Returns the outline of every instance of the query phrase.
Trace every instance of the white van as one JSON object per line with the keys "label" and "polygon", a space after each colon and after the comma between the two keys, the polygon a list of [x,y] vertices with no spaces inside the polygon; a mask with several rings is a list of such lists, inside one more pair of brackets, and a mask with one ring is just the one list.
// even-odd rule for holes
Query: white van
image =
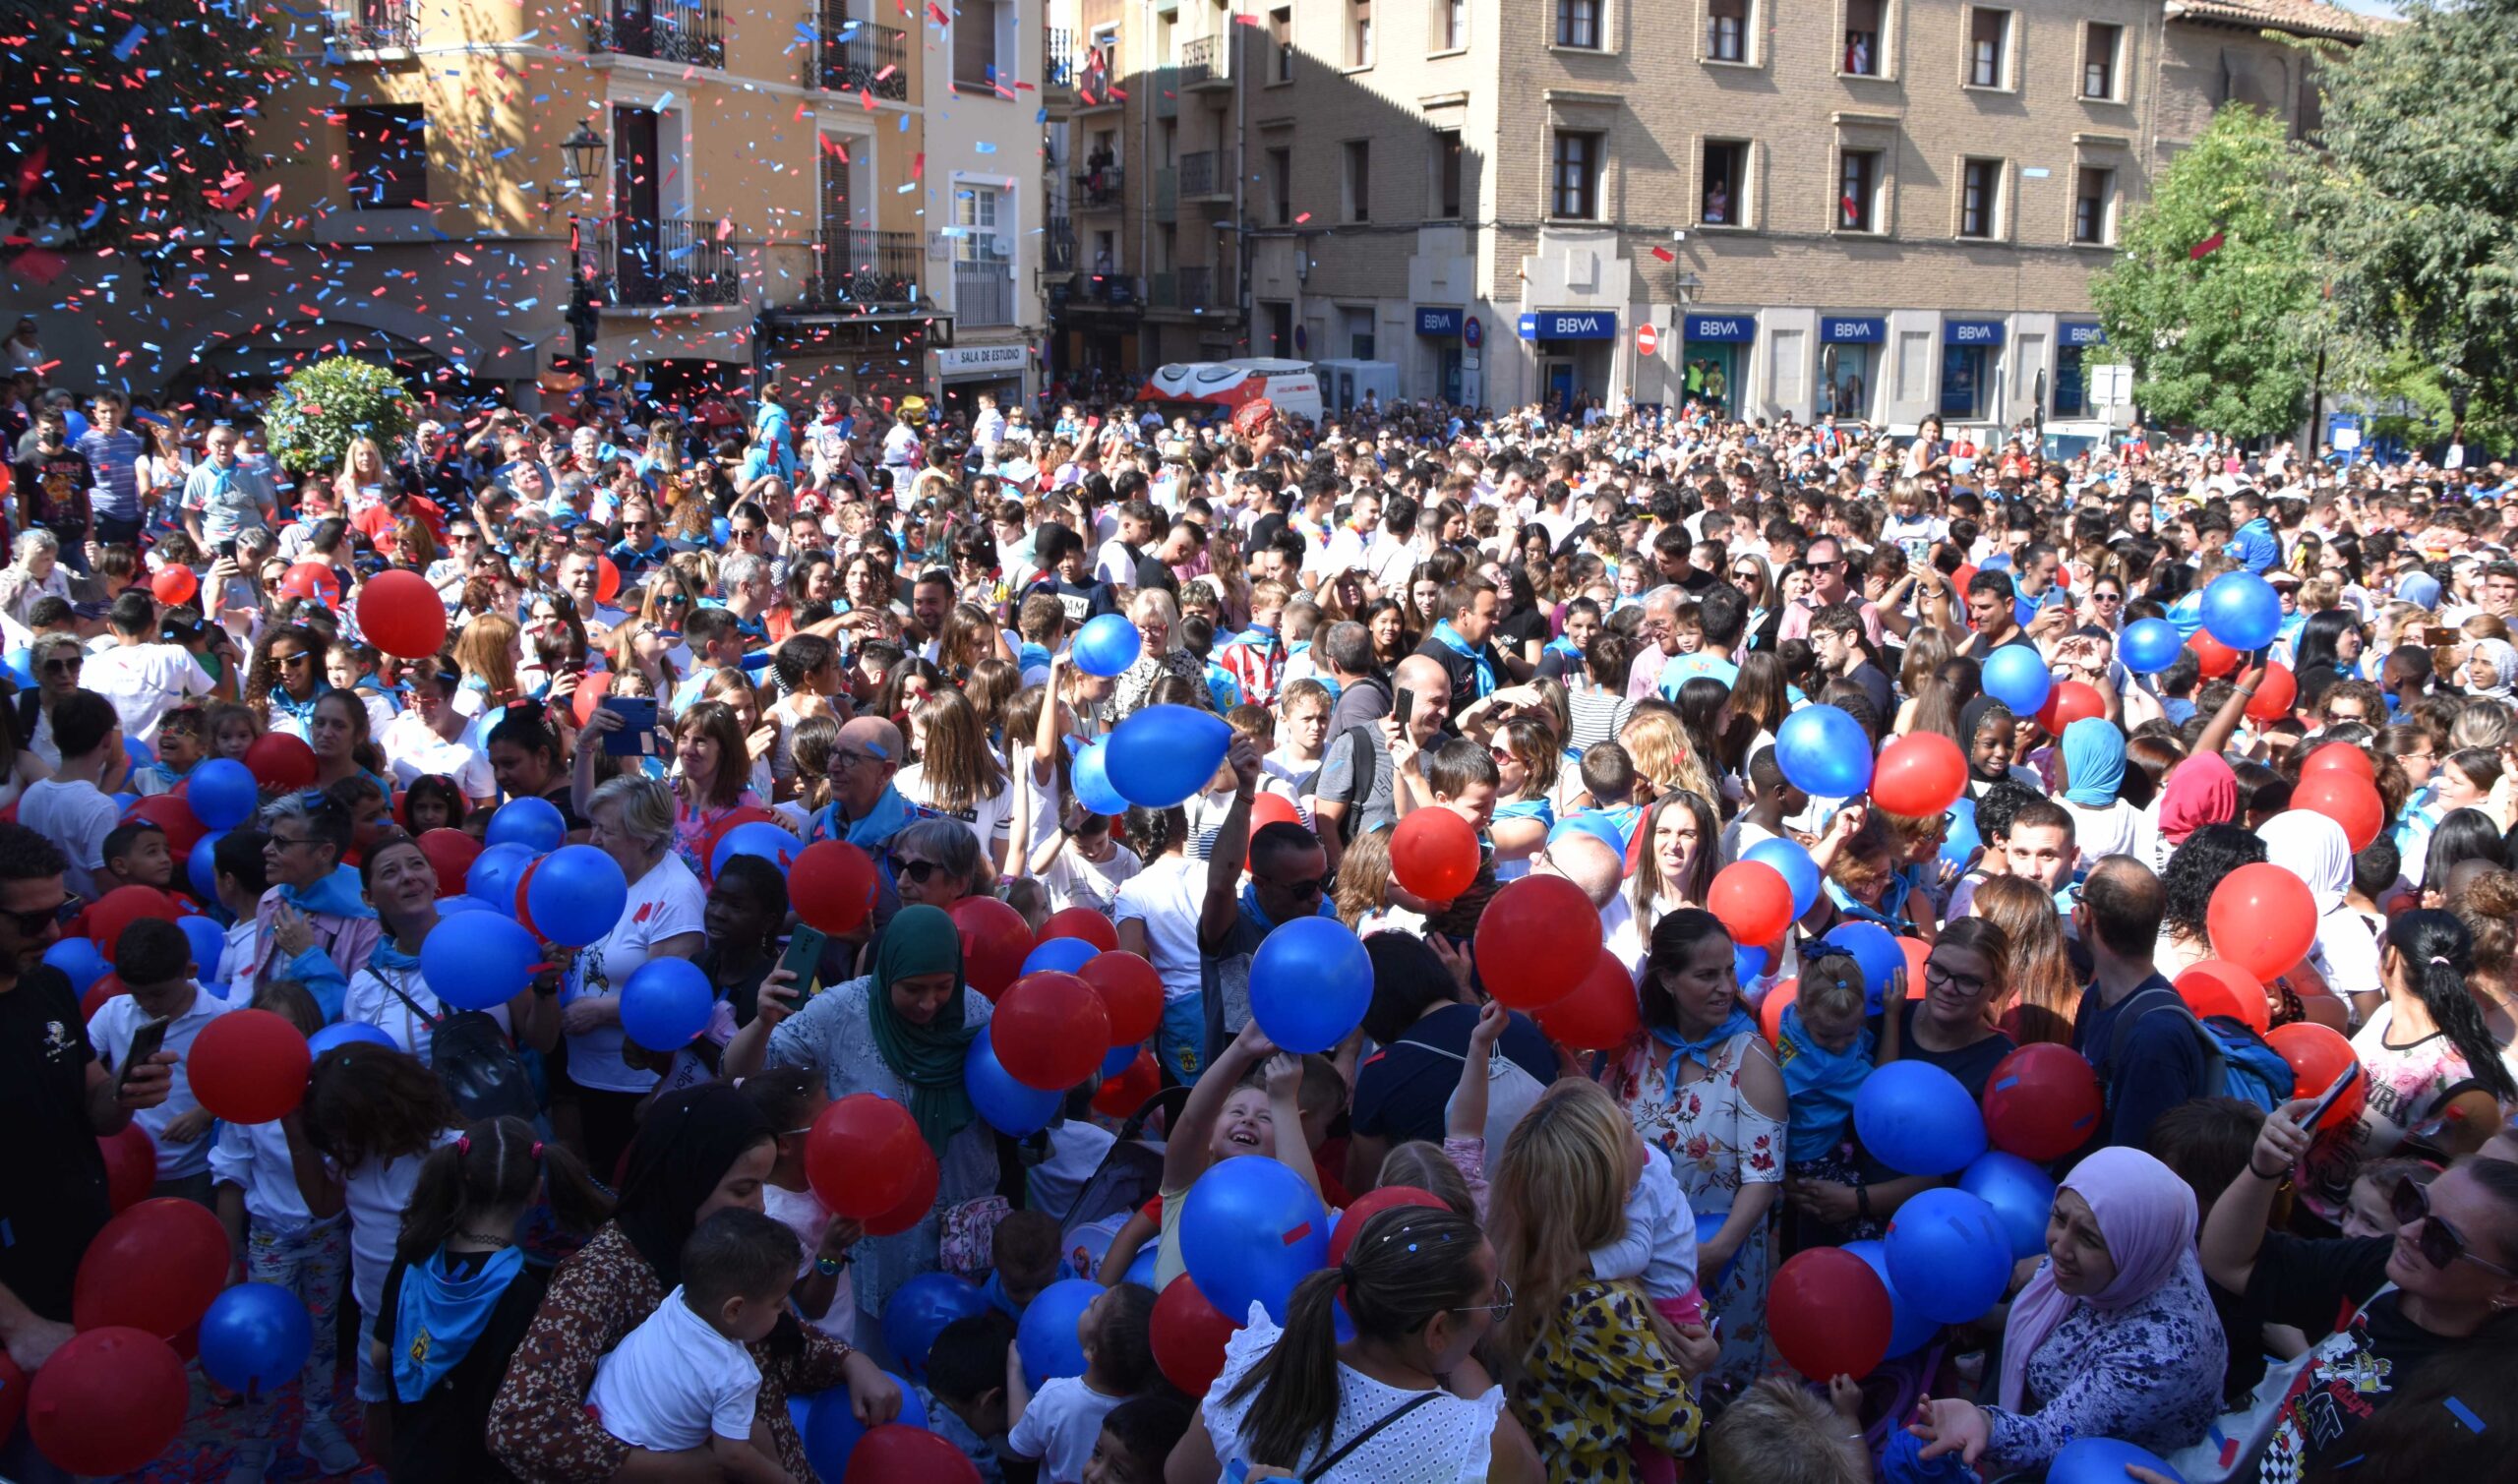
{"label": "white van", "polygon": [[1211,410],[1228,417],[1247,403],[1265,396],[1281,414],[1318,422],[1324,415],[1319,378],[1309,363],[1269,358],[1243,358],[1225,361],[1166,364],[1155,371],[1139,397],[1155,403],[1168,415],[1184,410],[1196,415]]}

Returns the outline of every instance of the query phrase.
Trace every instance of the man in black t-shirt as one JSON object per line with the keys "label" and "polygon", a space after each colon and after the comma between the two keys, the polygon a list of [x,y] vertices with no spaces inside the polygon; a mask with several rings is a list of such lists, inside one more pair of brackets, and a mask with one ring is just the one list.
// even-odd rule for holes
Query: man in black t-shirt
{"label": "man in black t-shirt", "polygon": [[[122,1130],[134,1111],[164,1102],[177,1054],[163,1051],[120,1079],[99,1063],[88,1039],[78,995],[62,971],[42,962],[42,954],[59,939],[58,913],[66,901],[61,853],[40,834],[14,823],[0,823],[0,1341],[20,1367],[32,1373],[71,1337],[73,1284],[81,1257],[110,1216],[105,1163],[97,1140]],[[0,1443],[0,1476],[28,1480],[68,1477],[36,1456],[22,1428]]]}

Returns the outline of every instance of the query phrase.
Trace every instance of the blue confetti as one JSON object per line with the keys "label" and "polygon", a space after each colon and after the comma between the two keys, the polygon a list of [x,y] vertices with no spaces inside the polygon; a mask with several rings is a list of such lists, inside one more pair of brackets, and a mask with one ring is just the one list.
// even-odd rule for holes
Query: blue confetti
{"label": "blue confetti", "polygon": [[2486,1425],[2480,1417],[2458,1398],[2452,1396],[2445,1399],[2444,1404],[2451,1413],[2472,1432],[2479,1435],[2487,1430]]}
{"label": "blue confetti", "polygon": [[113,54],[117,61],[128,61],[147,37],[147,27],[135,23],[115,46]]}
{"label": "blue confetti", "polygon": [[995,153],[996,147],[993,143],[983,141],[976,144],[977,152],[984,154]]}

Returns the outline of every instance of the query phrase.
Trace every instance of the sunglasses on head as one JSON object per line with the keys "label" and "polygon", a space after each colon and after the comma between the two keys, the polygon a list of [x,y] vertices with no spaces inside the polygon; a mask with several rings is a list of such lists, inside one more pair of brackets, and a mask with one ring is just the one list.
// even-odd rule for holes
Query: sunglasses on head
{"label": "sunglasses on head", "polygon": [[2475,1255],[2462,1235],[2430,1211],[2427,1189],[2408,1176],[2399,1180],[2390,1198],[2391,1212],[2401,1226],[2410,1227],[2420,1221],[2421,1228],[2417,1242],[2422,1255],[2435,1269],[2444,1271],[2462,1259],[2505,1278],[2518,1278],[2518,1273]]}

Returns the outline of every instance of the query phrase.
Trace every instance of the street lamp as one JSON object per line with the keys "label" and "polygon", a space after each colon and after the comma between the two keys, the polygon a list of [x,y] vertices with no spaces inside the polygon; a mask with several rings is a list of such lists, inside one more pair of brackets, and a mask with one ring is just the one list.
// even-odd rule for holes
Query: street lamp
{"label": "street lamp", "polygon": [[[590,362],[596,320],[594,303],[583,269],[583,245],[579,221],[572,217],[570,223],[570,288],[567,316],[572,338],[572,353],[580,378],[590,390],[593,381]],[[561,146],[567,175],[561,183],[563,192],[571,197],[585,196],[601,162],[604,141],[582,118]]]}

